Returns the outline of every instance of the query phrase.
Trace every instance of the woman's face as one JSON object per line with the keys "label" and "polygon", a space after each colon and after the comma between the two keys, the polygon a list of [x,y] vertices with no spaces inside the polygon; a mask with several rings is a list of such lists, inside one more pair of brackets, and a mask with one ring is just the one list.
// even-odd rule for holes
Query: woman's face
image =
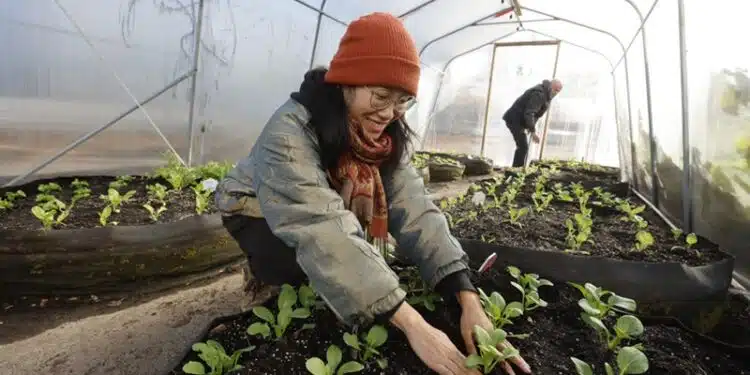
{"label": "woman's face", "polygon": [[408,94],[401,90],[375,86],[360,86],[358,87],[351,87],[345,92],[348,109],[351,115],[363,126],[364,134],[372,139],[378,139],[389,124],[396,119],[402,116],[414,104],[414,96]]}

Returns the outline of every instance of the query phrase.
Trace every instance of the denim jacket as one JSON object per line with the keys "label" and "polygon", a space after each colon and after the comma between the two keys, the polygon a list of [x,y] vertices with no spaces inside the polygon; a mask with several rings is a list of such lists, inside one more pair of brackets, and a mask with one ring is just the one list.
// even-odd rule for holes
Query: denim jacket
{"label": "denim jacket", "polygon": [[[271,117],[247,157],[243,158],[218,185],[215,197],[218,208],[225,215],[242,214],[266,219],[273,233],[296,252],[297,261],[310,280],[310,284],[341,320],[349,324],[366,323],[398,306],[405,297],[405,291],[400,288],[398,276],[392,271],[376,248],[364,240],[363,229],[353,213],[345,209],[342,198],[329,184],[319,156],[317,138],[313,130],[307,126],[310,114],[305,107],[293,99],[289,99]],[[458,241],[450,233],[446,218],[428,197],[422,179],[411,164],[405,161],[392,174],[383,176],[389,209],[389,231],[397,243],[398,255],[417,265],[422,278],[433,288],[448,275],[468,269],[468,260]]]}

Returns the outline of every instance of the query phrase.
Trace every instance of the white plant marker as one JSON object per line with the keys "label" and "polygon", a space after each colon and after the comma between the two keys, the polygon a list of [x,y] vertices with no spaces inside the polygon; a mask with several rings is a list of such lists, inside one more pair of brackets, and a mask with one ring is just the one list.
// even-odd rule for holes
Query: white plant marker
{"label": "white plant marker", "polygon": [[497,258],[497,253],[491,253],[485,260],[479,268],[478,270],[479,274],[484,273],[490,269],[495,262]]}

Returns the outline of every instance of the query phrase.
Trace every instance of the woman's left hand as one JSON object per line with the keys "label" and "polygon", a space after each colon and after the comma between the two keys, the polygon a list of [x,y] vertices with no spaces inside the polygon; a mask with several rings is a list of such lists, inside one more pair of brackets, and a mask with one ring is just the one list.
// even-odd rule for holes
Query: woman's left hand
{"label": "woman's left hand", "polygon": [[[469,355],[477,353],[473,332],[473,328],[477,325],[489,331],[494,328],[491,322],[487,316],[481,304],[478,294],[468,291],[463,291],[459,293],[458,298],[462,308],[460,327],[463,338]],[[524,359],[519,355],[509,360],[514,364],[524,373],[531,374],[530,367]],[[513,367],[507,362],[502,362],[501,365],[508,375],[516,375]],[[511,343],[507,340],[502,343],[498,349],[502,350],[508,346],[512,347]]]}

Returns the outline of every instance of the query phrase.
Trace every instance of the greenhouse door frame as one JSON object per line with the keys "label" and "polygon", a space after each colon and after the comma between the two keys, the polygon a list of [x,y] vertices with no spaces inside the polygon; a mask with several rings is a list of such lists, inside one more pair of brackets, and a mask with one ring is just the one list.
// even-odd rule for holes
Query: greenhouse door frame
{"label": "greenhouse door frame", "polygon": [[[532,41],[512,42],[494,42],[491,56],[489,72],[489,80],[487,90],[483,120],[483,126],[480,150],[480,156],[484,158],[489,118],[490,105],[492,94],[493,79],[495,72],[495,61],[498,48],[526,47],[527,46],[548,46],[552,45],[556,46],[555,58],[554,61],[552,75],[553,79],[556,75],[560,52],[561,40],[557,39],[553,40]],[[541,143],[540,141],[539,160],[543,156],[544,144],[546,140],[547,130],[549,122],[549,111],[546,112],[545,117]],[[528,153],[524,164],[529,163]]]}

